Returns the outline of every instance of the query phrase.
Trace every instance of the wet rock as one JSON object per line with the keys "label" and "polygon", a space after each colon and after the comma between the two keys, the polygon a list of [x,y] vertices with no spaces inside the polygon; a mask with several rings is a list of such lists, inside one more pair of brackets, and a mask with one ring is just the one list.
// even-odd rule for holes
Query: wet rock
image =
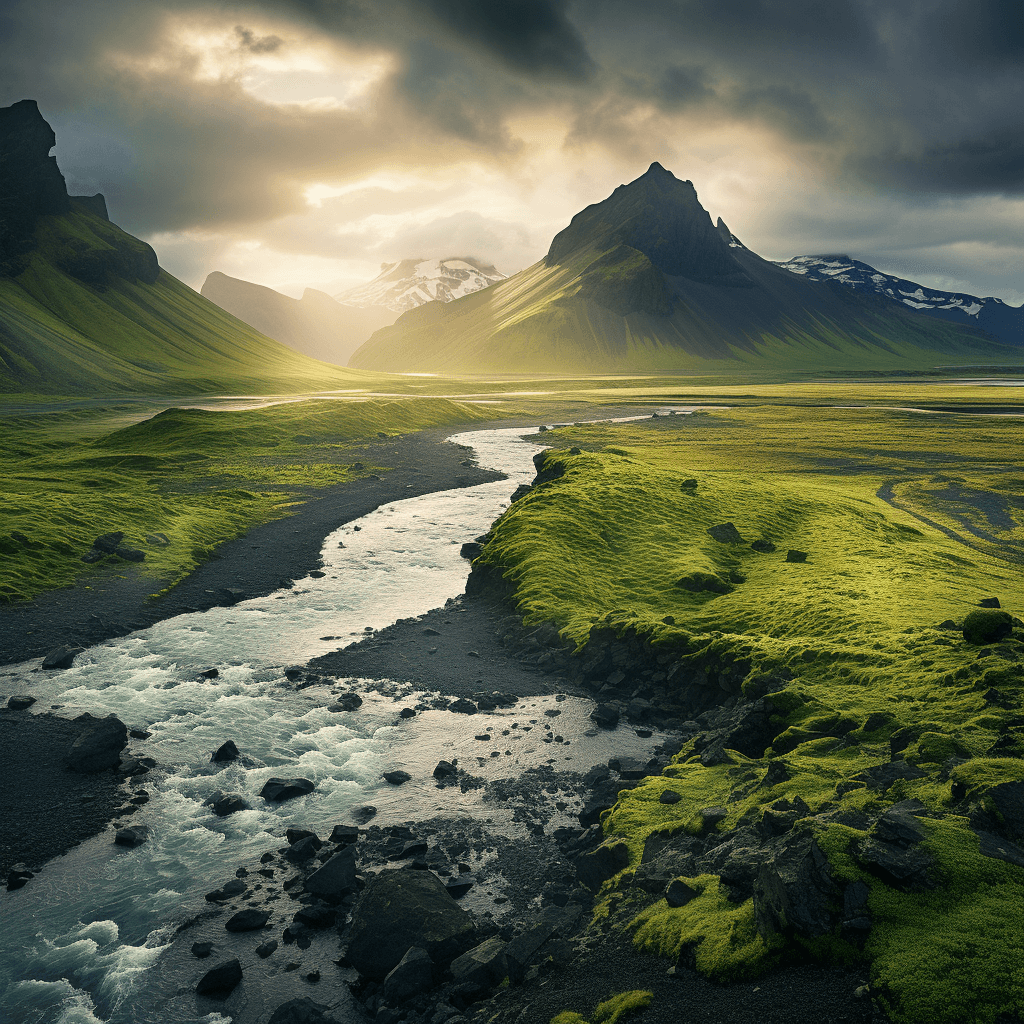
{"label": "wet rock", "polygon": [[204,802],[204,806],[209,806],[218,817],[225,817],[242,810],[247,810],[252,808],[239,793],[227,793],[217,790]]}
{"label": "wet rock", "polygon": [[471,715],[477,713],[477,706],[472,702],[464,698],[459,698],[448,706],[448,710],[455,713]]}
{"label": "wet rock", "polygon": [[271,939],[260,944],[255,951],[257,956],[262,959],[266,959],[275,952],[279,945],[277,939]]}
{"label": "wet rock", "polygon": [[456,777],[458,773],[457,767],[453,764],[444,760],[438,762],[432,774],[435,779],[446,779]]}
{"label": "wet rock", "polygon": [[665,891],[665,898],[669,907],[676,908],[684,906],[697,896],[698,892],[687,885],[681,879],[677,878],[670,882]]}
{"label": "wet rock", "polygon": [[359,831],[357,827],[346,825],[335,825],[329,838],[329,842],[335,844],[348,845],[356,843],[359,837]]}
{"label": "wet rock", "polygon": [[35,874],[23,863],[18,863],[12,866],[7,876],[6,885],[8,891],[14,891],[23,887]]}
{"label": "wet rock", "polygon": [[143,844],[149,837],[149,829],[142,825],[121,829],[116,832],[114,841],[116,845],[133,848]]}
{"label": "wet rock", "polygon": [[426,951],[417,947],[411,947],[396,966],[385,978],[382,989],[383,1000],[387,1005],[394,1006],[400,1005],[415,996],[430,989],[433,985],[434,965]]}
{"label": "wet rock", "polygon": [[316,835],[311,834],[291,844],[285,854],[286,859],[297,864],[302,864],[312,859],[323,845]]}
{"label": "wet rock", "polygon": [[438,878],[433,873],[403,868],[379,873],[368,882],[353,911],[347,960],[352,966],[371,979],[383,981],[411,947],[423,948],[437,965],[445,965],[471,945],[474,932],[473,918],[457,905]]}
{"label": "wet rock", "polygon": [[268,1020],[266,1024],[339,1024],[338,1019],[332,1015],[328,1008],[316,1003],[308,997],[291,999],[277,1008]]}
{"label": "wet rock", "polygon": [[357,694],[351,691],[338,695],[334,704],[328,707],[328,711],[333,713],[350,712],[355,710],[363,704],[362,698]]}
{"label": "wet rock", "polygon": [[225,587],[216,589],[215,598],[217,604],[223,606],[231,606],[245,599],[247,595],[245,591],[239,588],[233,587]]}
{"label": "wet rock", "polygon": [[7,708],[11,710],[24,710],[36,703],[36,698],[28,695],[17,695],[9,698]]}
{"label": "wet rock", "polygon": [[727,543],[732,544],[739,543],[743,543],[743,538],[733,523],[729,522],[728,523],[718,524],[708,528],[706,532],[715,540],[721,543]]}
{"label": "wet rock", "polygon": [[812,836],[804,834],[786,842],[767,863],[762,864],[753,887],[753,896],[756,925],[760,934],[766,938],[776,935],[815,938],[829,933],[836,923],[832,909],[838,898],[838,888],[833,880],[828,860]]}
{"label": "wet rock", "polygon": [[211,756],[211,762],[218,763],[225,763],[233,761],[239,758],[240,753],[235,743],[231,740],[226,740]]}
{"label": "wet rock", "polygon": [[787,550],[786,563],[805,563],[809,553],[796,549]]}
{"label": "wet rock", "polygon": [[243,894],[248,890],[248,886],[240,880],[236,879],[227,883],[219,889],[208,893],[204,896],[207,902],[216,903],[223,903]]}
{"label": "wet rock", "polygon": [[417,711],[413,708],[407,707],[400,710],[399,717],[407,720],[417,716]]}
{"label": "wet rock", "polygon": [[450,969],[454,983],[458,986],[465,986],[467,990],[483,990],[498,984],[507,975],[507,966],[505,954],[507,943],[497,936],[493,936],[460,956],[452,962]]}
{"label": "wet rock", "polygon": [[319,901],[303,907],[294,915],[294,921],[313,930],[323,930],[335,924],[337,916],[337,910],[325,903]]}
{"label": "wet rock", "polygon": [[403,770],[393,770],[382,774],[383,779],[390,784],[398,786],[403,784],[411,780],[411,775]]}
{"label": "wet rock", "polygon": [[306,879],[303,887],[305,892],[312,894],[329,903],[334,904],[340,901],[347,894],[354,891],[357,885],[356,870],[355,847],[349,844],[338,851]]}
{"label": "wet rock", "polygon": [[61,645],[48,653],[44,658],[41,665],[42,669],[68,669],[72,667],[75,657],[85,648],[66,645]]}
{"label": "wet rock", "polygon": [[278,803],[311,793],[315,788],[315,784],[308,780],[300,778],[283,779],[279,778],[271,778],[266,782],[261,791],[260,796],[269,801]]}
{"label": "wet rock", "polygon": [[396,849],[388,851],[388,860],[401,860],[427,853],[428,849],[428,844],[424,841],[413,840],[408,842],[402,843],[400,840]]}
{"label": "wet rock", "polygon": [[482,553],[483,549],[483,545],[474,541],[463,543],[460,550],[460,556],[465,559],[472,561],[479,557]]}
{"label": "wet rock", "polygon": [[997,642],[1007,638],[1013,633],[1012,617],[1008,612],[992,609],[981,609],[970,612],[965,618],[962,633],[965,641],[973,645],[985,645]]}
{"label": "wet rock", "polygon": [[194,942],[191,948],[192,953],[196,958],[203,959],[211,955],[213,948],[213,942]]}
{"label": "wet rock", "polygon": [[750,546],[753,551],[760,553],[774,553],[776,550],[776,545],[765,538],[759,538],[752,542]]}
{"label": "wet rock", "polygon": [[262,929],[267,923],[271,915],[268,911],[263,911],[252,908],[248,908],[235,914],[225,922],[225,929],[231,932],[242,932]]}
{"label": "wet rock", "polygon": [[629,865],[629,850],[627,845],[622,839],[609,839],[594,850],[579,857],[575,865],[578,882],[595,894],[604,882]]}
{"label": "wet rock", "polygon": [[590,719],[596,723],[600,728],[613,729],[617,726],[619,719],[619,712],[613,707],[607,704],[599,704],[593,710],[590,715]]}
{"label": "wet rock", "polygon": [[445,883],[446,891],[456,900],[468,893],[475,883],[472,879],[463,877],[456,880]]}
{"label": "wet rock", "polygon": [[356,808],[351,812],[353,820],[360,824],[365,824],[377,815],[377,807],[370,805],[363,805]]}
{"label": "wet rock", "polygon": [[215,967],[209,971],[201,978],[196,987],[197,994],[206,996],[210,998],[225,998],[242,981],[243,973],[238,959],[231,959]]}
{"label": "wet rock", "polygon": [[[301,840],[312,837],[316,838],[316,834],[312,831],[307,829],[291,828],[287,828],[285,834],[286,841],[291,847]],[[319,844],[316,849],[320,848]]]}
{"label": "wet rock", "polygon": [[[200,672],[198,677],[206,679],[218,679],[220,674],[218,668],[211,668]],[[237,749],[236,751],[236,757],[237,755]]]}
{"label": "wet rock", "polygon": [[93,773],[116,767],[120,764],[120,752],[127,744],[127,726],[113,715],[100,719],[86,713],[76,718],[75,722],[84,726],[84,731],[73,743],[64,761],[70,770],[80,773]]}
{"label": "wet rock", "polygon": [[609,760],[609,768],[619,773],[622,779],[637,780],[644,778],[651,770],[653,766],[652,761],[633,757],[624,756]]}

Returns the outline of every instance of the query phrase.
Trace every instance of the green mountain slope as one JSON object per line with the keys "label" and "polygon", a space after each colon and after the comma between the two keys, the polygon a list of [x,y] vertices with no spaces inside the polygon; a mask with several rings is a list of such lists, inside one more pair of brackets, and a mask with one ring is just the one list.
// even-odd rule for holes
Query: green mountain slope
{"label": "green mountain slope", "polygon": [[53,132],[30,100],[0,110],[0,393],[85,394],[132,392],[175,394],[227,391],[268,393],[323,390],[350,386],[366,377],[308,358],[268,338],[213,304],[161,269],[151,247],[107,221],[102,197],[68,197],[64,180],[48,150],[56,143]]}
{"label": "green mountain slope", "polygon": [[1015,362],[1014,353],[976,329],[926,319],[833,284],[804,280],[771,264],[741,245],[720,220],[717,228],[698,202],[693,186],[655,164],[643,176],[578,215],[553,241],[546,259],[493,287],[448,304],[429,304],[404,314],[394,326],[379,331],[349,360],[352,367],[389,371],[478,372],[601,372],[685,370],[900,368],[933,366],[936,362]]}

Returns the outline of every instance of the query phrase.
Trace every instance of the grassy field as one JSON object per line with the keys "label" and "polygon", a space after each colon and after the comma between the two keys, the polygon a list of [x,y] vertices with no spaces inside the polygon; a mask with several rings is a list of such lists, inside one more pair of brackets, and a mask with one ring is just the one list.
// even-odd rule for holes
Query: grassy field
{"label": "grassy field", "polygon": [[[1024,608],[1024,494],[1020,419],[857,409],[765,406],[751,402],[739,408],[625,424],[568,428],[544,434],[565,474],[517,501],[498,522],[481,559],[504,572],[528,621],[551,621],[583,651],[594,628],[638,635],[692,667],[718,665],[723,687],[741,701],[761,695],[765,678],[780,680],[771,694],[777,738],[760,759],[732,751],[725,763],[704,767],[691,741],[663,774],[622,795],[603,823],[608,837],[626,837],[633,863],[606,886],[599,916],[615,908],[617,921],[635,898],[629,884],[649,834],[663,829],[699,832],[702,807],[725,806],[720,838],[758,823],[771,803],[801,799],[808,810],[795,829],[812,831],[839,881],[863,880],[870,888],[871,933],[863,951],[836,935],[802,944],[812,958],[870,963],[873,991],[895,1021],[987,1023],[1024,1010],[1023,868],[979,853],[979,841],[966,816],[971,805],[991,811],[990,790],[1000,783],[1023,780],[1024,629],[996,645],[972,646],[942,622],[961,623],[983,598],[995,597],[1015,616]],[[626,918],[639,946],[674,957],[690,947],[701,970],[720,980],[754,975],[787,955],[785,943],[758,934],[752,901],[729,901],[714,874],[686,880],[700,895],[686,906],[671,910],[664,901]],[[853,853],[872,819],[897,800],[915,798],[929,809],[922,822],[935,888],[900,892],[866,871]],[[888,762],[903,742],[902,759],[921,773],[884,791],[866,788],[858,775]],[[733,522],[743,543],[716,542],[707,528]],[[787,769],[776,784],[764,780],[773,761]],[[677,804],[658,801],[666,787],[682,795]],[[790,548],[807,553],[806,562],[786,561]],[[768,540],[777,550],[758,553],[750,544]],[[693,580],[713,584],[694,592]]]}
{"label": "grassy field", "polygon": [[[135,406],[46,414],[0,417],[0,463],[5,469],[0,489],[0,555],[0,601],[18,601],[56,587],[88,582],[92,577],[125,571],[128,563],[113,558],[92,566],[80,561],[97,536],[114,531],[125,532],[124,543],[147,553],[138,570],[153,578],[155,591],[171,585],[212,554],[217,544],[262,523],[285,515],[314,490],[383,469],[358,462],[351,450],[361,440],[437,426],[477,421],[489,415],[482,407],[440,399],[346,402],[325,400],[283,404],[252,411],[220,412],[173,408],[139,422]],[[167,545],[147,543],[147,535],[165,534]]]}

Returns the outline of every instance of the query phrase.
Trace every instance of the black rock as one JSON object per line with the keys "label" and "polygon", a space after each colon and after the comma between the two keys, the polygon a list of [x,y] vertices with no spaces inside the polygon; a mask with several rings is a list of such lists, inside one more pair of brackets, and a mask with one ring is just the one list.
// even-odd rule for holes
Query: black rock
{"label": "black rock", "polygon": [[463,543],[460,552],[461,557],[471,561],[479,557],[483,550],[483,545],[474,541]]}
{"label": "black rock", "polygon": [[324,578],[326,577],[326,572],[319,570],[313,570],[308,573],[309,577],[317,579]]}
{"label": "black rock", "polygon": [[612,706],[605,704],[598,704],[593,710],[590,715],[590,719],[594,721],[600,728],[613,729],[617,726],[619,719],[619,712]]}
{"label": "black rock", "polygon": [[24,863],[17,863],[11,867],[7,877],[7,891],[14,891],[21,888],[34,876],[34,872],[28,869]]}
{"label": "black rock", "polygon": [[277,1008],[268,1020],[266,1024],[339,1024],[337,1018],[330,1013],[329,1009],[314,1002],[307,997],[290,1000]]}
{"label": "black rock", "polygon": [[339,902],[344,896],[355,890],[357,884],[356,873],[355,850],[354,846],[349,845],[342,848],[332,856],[318,869],[307,877],[303,886],[304,891],[332,904]]}
{"label": "black rock", "polygon": [[263,928],[271,916],[269,912],[248,908],[235,914],[225,922],[225,928],[231,932],[241,932],[257,930]]}
{"label": "black rock", "polygon": [[211,998],[225,998],[241,981],[243,976],[240,964],[237,959],[232,959],[221,964],[207,972],[197,984],[196,989],[197,994],[207,996]]}
{"label": "black rock", "polygon": [[348,692],[338,695],[334,704],[327,709],[332,713],[349,712],[353,711],[362,705],[362,698],[357,694],[353,692]]}
{"label": "black rock", "polygon": [[434,964],[425,950],[412,946],[384,980],[382,991],[383,1001],[390,1006],[397,1006],[432,987],[434,975]]}
{"label": "black rock", "polygon": [[357,827],[345,825],[336,825],[333,830],[329,838],[329,843],[338,844],[349,845],[357,842],[359,837],[359,831]]}
{"label": "black rock", "polygon": [[538,915],[528,922],[522,930],[505,947],[503,951],[507,973],[512,983],[521,983],[531,962],[544,944],[554,937],[567,934],[572,928],[579,916],[579,908],[574,909],[571,905],[564,909],[553,907],[546,908]]}
{"label": "black rock", "polygon": [[224,817],[242,810],[247,810],[252,808],[239,793],[227,793],[217,790],[204,802],[204,806],[209,806],[217,816]]}
{"label": "black rock", "polygon": [[136,562],[144,561],[146,556],[144,551],[124,545],[120,545],[115,549],[114,554],[121,559]]}
{"label": "black rock", "polygon": [[369,880],[353,911],[347,959],[359,972],[374,980],[381,981],[394,969],[411,947],[423,948],[439,967],[448,963],[472,944],[475,931],[472,917],[458,906],[436,876],[428,871],[399,869],[382,872]]}
{"label": "black rock", "polygon": [[975,645],[984,645],[997,642],[1007,638],[1013,633],[1012,616],[1007,612],[993,609],[974,610],[966,616],[963,626],[963,637],[966,642]]}
{"label": "black rock", "polygon": [[112,532],[97,537],[93,542],[93,548],[107,554],[113,554],[121,543],[124,537],[124,532]]}
{"label": "black rock", "polygon": [[418,839],[402,844],[401,848],[389,853],[388,860],[401,860],[424,854],[428,851],[428,844],[424,841]]}
{"label": "black rock", "polygon": [[298,864],[311,860],[322,847],[321,841],[315,835],[310,834],[290,845],[285,855],[288,860]]}
{"label": "black rock", "polygon": [[438,763],[432,773],[434,778],[439,779],[451,778],[457,776],[458,770],[455,765],[442,759]]}
{"label": "black rock", "polygon": [[978,603],[978,607],[982,608],[997,609],[1001,608],[1000,600],[996,597],[982,598]]}
{"label": "black rock", "polygon": [[407,707],[400,710],[399,715],[400,719],[409,719],[416,717],[417,713],[415,709]]}
{"label": "black rock", "polygon": [[1007,837],[1015,842],[1024,842],[1024,782],[1017,781],[1000,784],[987,791],[987,795],[999,817],[999,828]]}
{"label": "black rock", "polygon": [[145,826],[136,826],[120,829],[116,832],[114,841],[116,845],[132,848],[139,846],[146,842],[149,836],[149,829]]}
{"label": "black rock", "polygon": [[469,715],[476,714],[478,709],[474,703],[464,698],[459,698],[448,706],[448,710],[455,713],[465,714]]}
{"label": "black rock", "polygon": [[696,491],[698,487],[698,480],[693,478],[687,478],[680,485],[680,491],[685,492],[692,493]]}
{"label": "black rock", "polygon": [[498,936],[492,936],[455,959],[450,966],[450,970],[454,984],[465,992],[486,990],[498,985],[507,974],[507,963],[505,953],[507,943]]}
{"label": "black rock", "polygon": [[256,948],[255,952],[261,959],[265,959],[274,953],[279,945],[276,939],[271,939],[262,943]]}
{"label": "black rock", "polygon": [[711,593],[721,595],[731,593],[733,589],[732,584],[717,575],[701,571],[695,571],[683,576],[676,581],[676,585],[690,593]]}
{"label": "black rock", "polygon": [[236,879],[227,883],[221,888],[208,893],[204,896],[207,902],[216,903],[223,903],[235,897],[243,894],[248,890],[248,886],[240,880]]}
{"label": "black rock", "polygon": [[697,896],[699,892],[686,885],[681,879],[677,878],[670,882],[665,891],[665,898],[669,907],[676,908],[684,906]]}
{"label": "black rock", "polygon": [[82,555],[80,559],[84,564],[93,564],[101,560],[105,557],[105,553],[94,548],[93,548]]}
{"label": "black rock", "polygon": [[836,924],[833,908],[838,899],[838,888],[833,880],[828,860],[811,835],[804,833],[784,843],[769,862],[762,864],[753,887],[754,912],[758,930],[766,939],[774,935],[797,936],[807,939],[819,937],[829,933]]}
{"label": "black rock", "polygon": [[7,705],[8,709],[13,710],[24,710],[36,703],[36,698],[28,695],[17,695],[9,698]]}
{"label": "black rock", "polygon": [[213,942],[194,942],[191,948],[192,954],[197,958],[202,959],[211,955],[213,948]]}
{"label": "black rock", "polygon": [[527,495],[533,490],[532,485],[525,483],[521,483],[516,489],[510,497],[510,504],[518,501]]}
{"label": "black rock", "polygon": [[729,522],[728,523],[718,524],[708,528],[706,532],[715,540],[722,543],[743,543],[743,539],[733,523]]}
{"label": "black rock", "polygon": [[403,770],[396,770],[383,773],[382,777],[390,784],[395,785],[401,785],[411,780],[411,775]]}
{"label": "black rock", "polygon": [[608,840],[594,850],[579,857],[575,864],[577,880],[586,888],[595,894],[604,882],[628,866],[630,858],[627,844],[621,840]]}
{"label": "black rock", "polygon": [[453,899],[458,899],[465,895],[475,884],[473,880],[462,876],[461,878],[445,883],[446,890]]}
{"label": "black rock", "polygon": [[335,922],[337,917],[337,910],[320,901],[301,908],[294,916],[294,921],[314,930],[322,930],[332,926]]}
{"label": "black rock", "polygon": [[619,773],[622,778],[628,780],[638,780],[644,778],[652,768],[652,761],[638,758],[624,756],[609,760],[609,768]]}
{"label": "black rock", "polygon": [[[289,845],[293,845],[302,840],[317,835],[312,831],[307,829],[287,828],[285,835],[286,841]],[[316,848],[319,849],[318,845]]]}
{"label": "black rock", "polygon": [[116,767],[120,764],[120,752],[127,744],[127,726],[113,715],[100,719],[86,713],[76,718],[75,722],[84,726],[84,730],[72,745],[64,761],[70,770],[81,773],[93,773]]}
{"label": "black rock", "polygon": [[353,820],[360,824],[365,824],[377,815],[377,807],[370,805],[364,805],[354,809],[351,813]]}
{"label": "black rock", "polygon": [[659,802],[663,804],[674,804],[679,802],[682,798],[678,792],[670,789],[664,789],[659,796]]}
{"label": "black rock", "polygon": [[753,551],[760,553],[773,553],[777,550],[775,544],[765,538],[759,538],[752,542],[750,546]]}
{"label": "black rock", "polygon": [[786,563],[802,563],[806,562],[808,556],[807,552],[794,549],[787,550]]}
{"label": "black rock", "polygon": [[66,645],[61,645],[48,653],[44,658],[41,665],[42,669],[68,669],[72,667],[75,657],[85,648]]}
{"label": "black rock", "polygon": [[271,802],[281,802],[311,793],[315,788],[315,784],[308,780],[300,778],[285,779],[271,778],[266,782],[261,791],[260,796]]}
{"label": "black rock", "polygon": [[721,709],[715,712],[711,725],[705,733],[696,740],[695,747],[699,752],[718,746],[724,750],[735,750],[750,758],[759,758],[763,756],[778,730],[773,724],[764,698],[750,703],[744,703],[730,709]]}
{"label": "black rock", "polygon": [[[219,678],[219,670],[215,668],[209,668],[211,669],[204,670],[199,673],[200,678],[211,679]],[[237,748],[236,750],[236,757],[237,755]],[[217,759],[215,756],[213,760]]]}

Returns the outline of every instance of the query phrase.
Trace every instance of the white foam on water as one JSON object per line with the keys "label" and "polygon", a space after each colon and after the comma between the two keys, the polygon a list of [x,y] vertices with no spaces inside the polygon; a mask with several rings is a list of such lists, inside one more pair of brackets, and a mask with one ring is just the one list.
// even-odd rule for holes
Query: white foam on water
{"label": "white foam on water", "polygon": [[[131,820],[151,828],[149,841],[131,850],[115,846],[108,831],[52,862],[27,886],[0,900],[0,1017],[29,1024],[84,1024],[137,1021],[132,1009],[175,924],[203,905],[202,894],[222,884],[239,866],[280,845],[284,828],[297,823],[328,830],[358,804],[374,803],[380,824],[442,815],[484,817],[492,828],[515,830],[510,812],[483,803],[482,790],[438,789],[430,775],[438,759],[457,760],[472,775],[489,780],[511,777],[532,766],[581,771],[614,755],[641,755],[663,737],[642,740],[625,728],[588,737],[590,700],[530,697],[514,708],[469,717],[435,710],[401,721],[395,701],[359,686],[365,703],[354,713],[331,714],[329,684],[297,692],[284,676],[283,667],[326,653],[403,618],[422,614],[463,592],[470,565],[458,555],[461,544],[488,530],[518,484],[533,479],[535,446],[522,440],[524,428],[467,432],[451,439],[476,450],[479,465],[506,471],[505,481],[396,501],[329,534],[322,548],[324,578],[308,577],[289,589],[224,608],[179,616],[83,652],[70,670],[39,674],[36,662],[0,668],[0,699],[15,693],[33,693],[39,712],[58,704],[62,715],[115,714],[128,725],[152,732],[142,749],[161,765],[143,783],[152,800]],[[313,780],[315,792],[277,806],[259,799],[262,785],[275,774]],[[252,808],[218,819],[204,803],[215,790],[240,793]],[[209,754],[230,737],[252,762],[212,765]],[[382,771],[403,767],[414,779],[400,788],[381,782]],[[550,722],[568,743],[543,743],[544,722]],[[213,666],[220,672],[215,679],[200,678],[198,672]]]}

